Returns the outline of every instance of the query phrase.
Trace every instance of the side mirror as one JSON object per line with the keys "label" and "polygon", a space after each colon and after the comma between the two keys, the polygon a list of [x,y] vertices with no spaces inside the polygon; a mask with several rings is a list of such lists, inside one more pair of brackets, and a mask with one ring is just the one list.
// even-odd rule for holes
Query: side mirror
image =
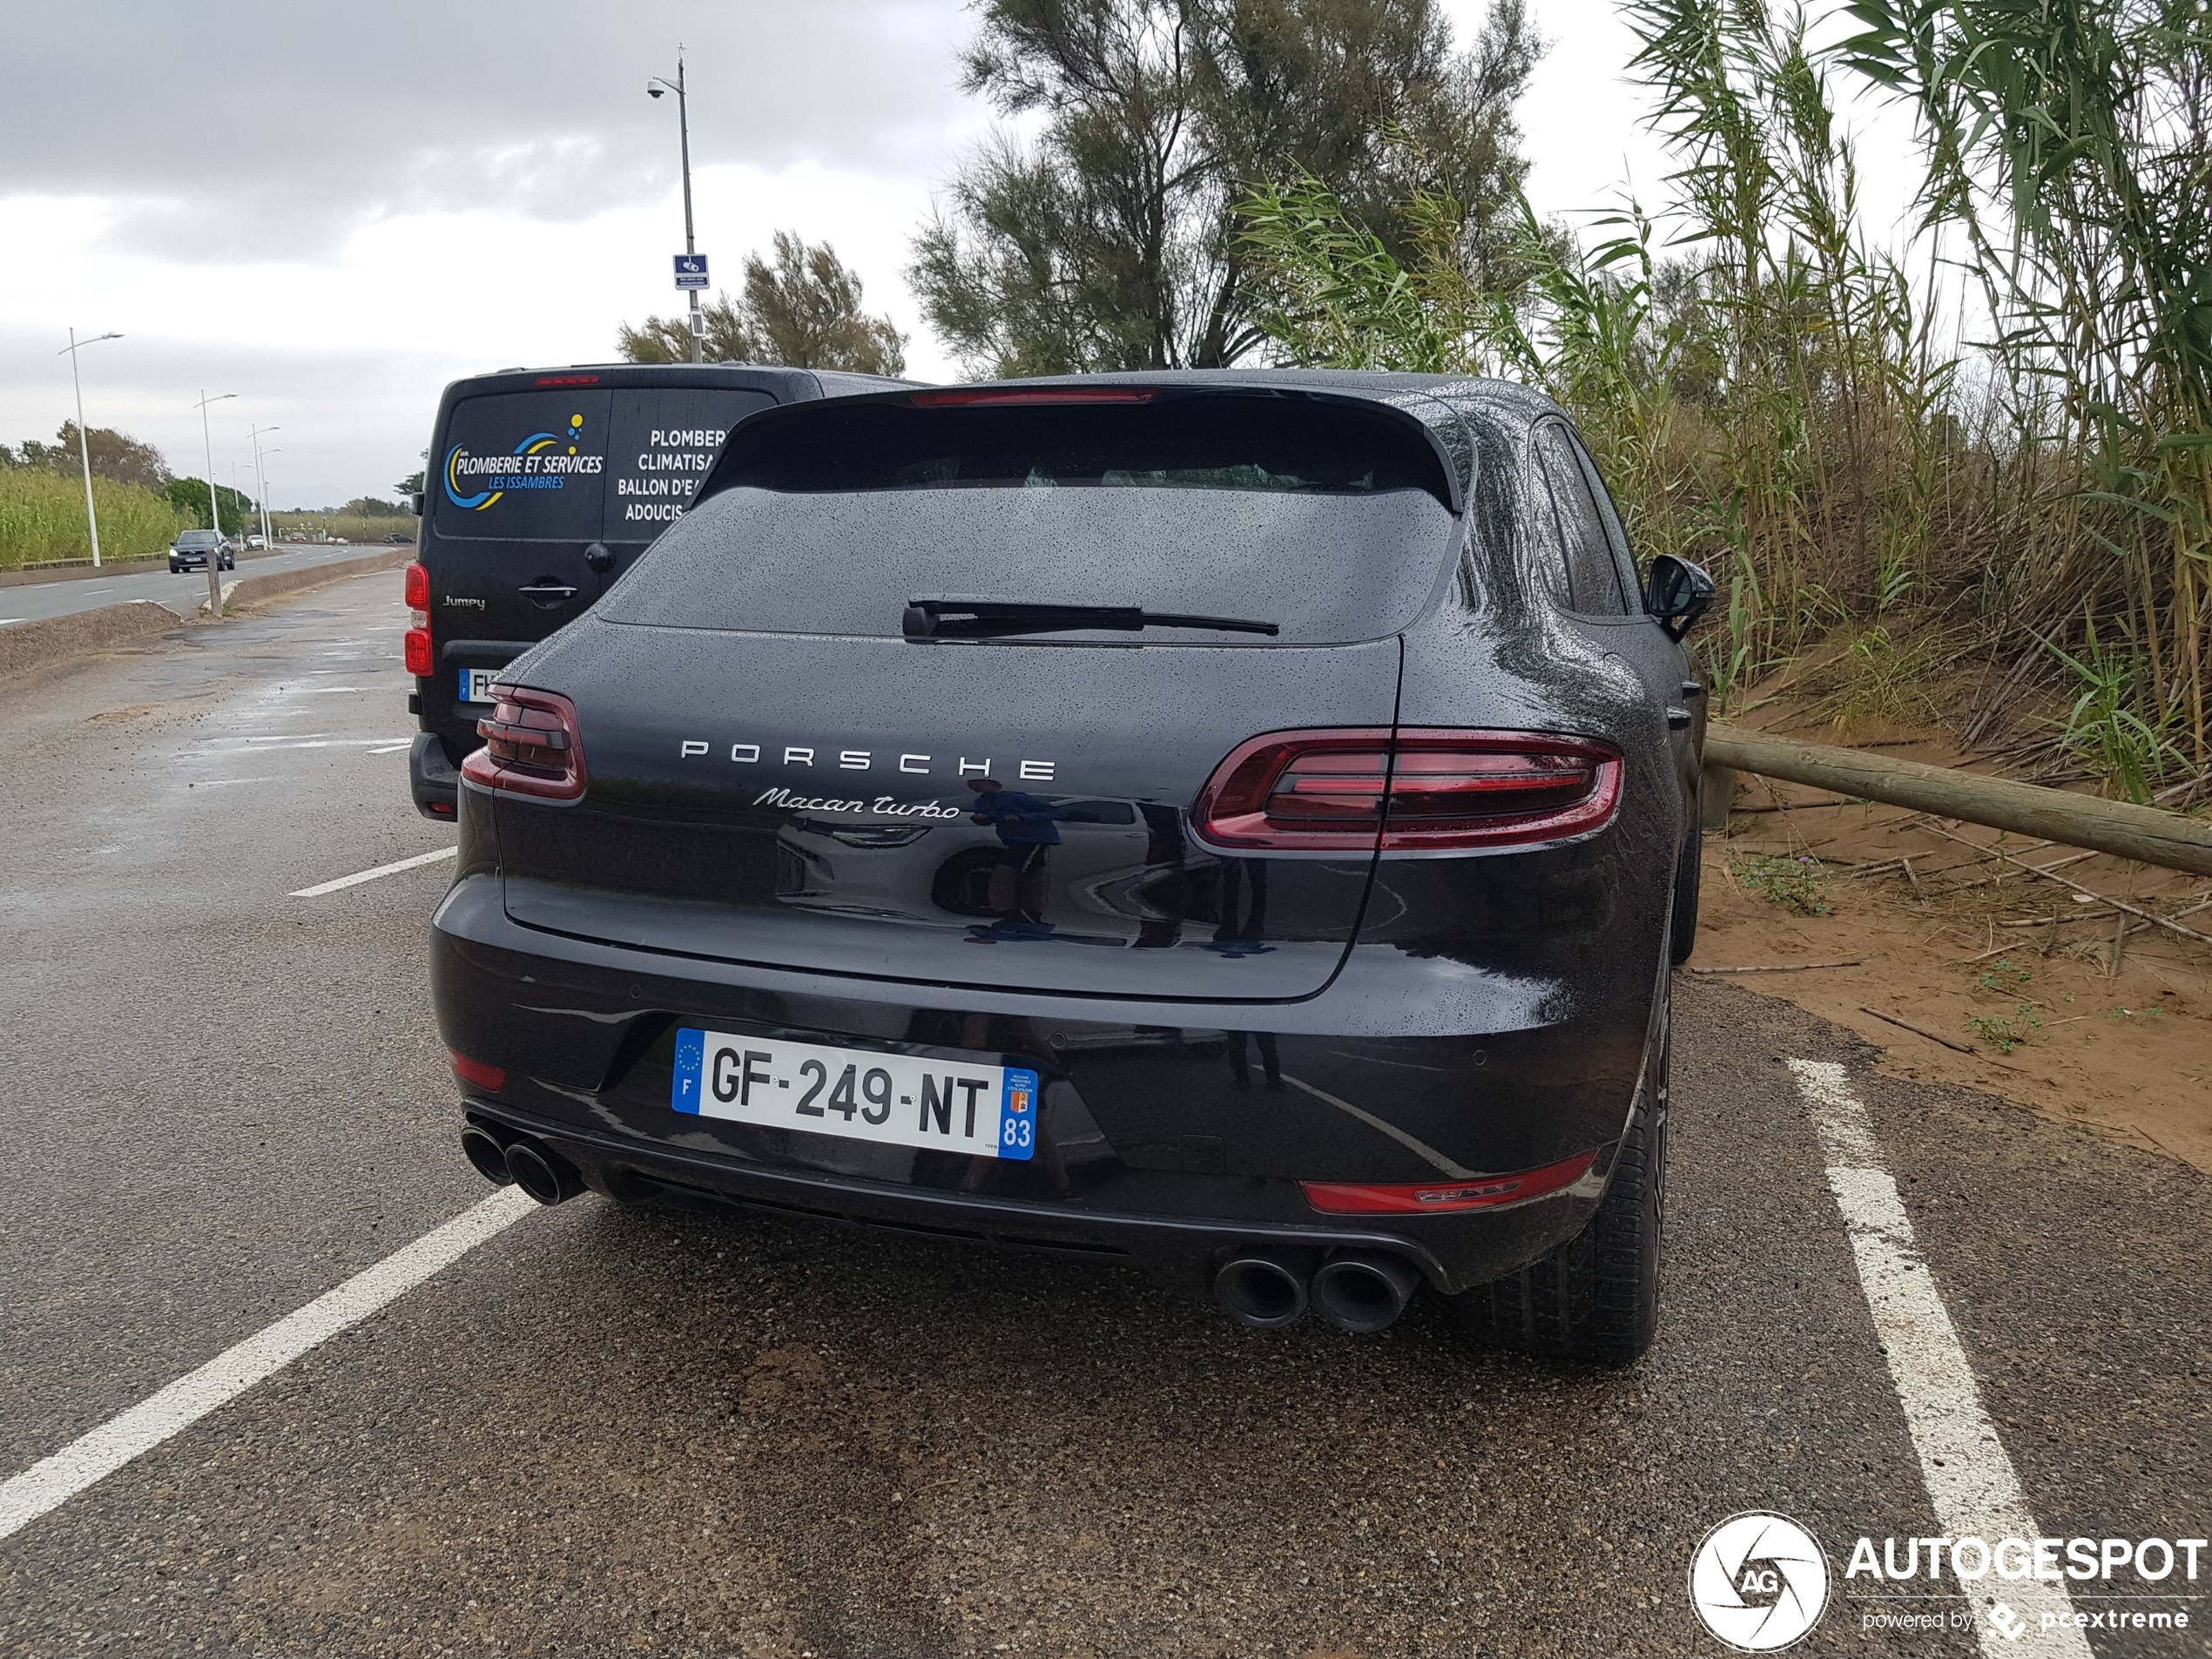
{"label": "side mirror", "polygon": [[412,515],[419,518],[423,515],[425,502],[425,491],[415,491],[410,494],[410,507]]}
{"label": "side mirror", "polygon": [[1710,606],[1716,593],[1715,583],[1707,572],[1696,563],[1669,555],[1655,557],[1648,575],[1645,603],[1647,612],[1657,620],[1670,639],[1679,642]]}

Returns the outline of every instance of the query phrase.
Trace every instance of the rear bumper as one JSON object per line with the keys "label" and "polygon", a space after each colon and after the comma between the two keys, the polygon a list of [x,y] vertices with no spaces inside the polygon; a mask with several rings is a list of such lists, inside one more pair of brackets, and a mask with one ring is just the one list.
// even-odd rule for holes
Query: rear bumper
{"label": "rear bumper", "polygon": [[1345,1221],[1298,1224],[1202,1217],[1070,1210],[961,1193],[897,1188],[818,1173],[760,1167],[671,1145],[642,1146],[623,1137],[543,1120],[476,1097],[466,1102],[467,1118],[500,1129],[529,1132],[554,1145],[577,1165],[590,1189],[625,1201],[666,1196],[697,1198],[772,1213],[1029,1252],[1079,1256],[1143,1268],[1190,1294],[1202,1293],[1217,1269],[1231,1253],[1258,1244],[1313,1255],[1354,1249],[1396,1254],[1412,1262],[1431,1284],[1452,1292],[1483,1280],[1466,1276],[1463,1251],[1440,1252],[1433,1241],[1386,1229],[1369,1230]]}
{"label": "rear bumper", "polygon": [[[469,1115],[551,1142],[597,1190],[622,1197],[664,1190],[754,1207],[1010,1246],[1125,1259],[1197,1290],[1228,1251],[1260,1243],[1318,1251],[1357,1246],[1403,1255],[1447,1294],[1509,1273],[1581,1231],[1598,1202],[1639,1082],[1651,1009],[1649,999],[1555,1025],[1486,1031],[1480,1004],[1463,1008],[1462,1030],[1439,1031],[1430,1001],[1422,1029],[1378,1030],[1373,992],[1340,987],[1299,1004],[1133,1007],[769,972],[567,937],[519,925],[504,914],[496,873],[464,871],[435,921],[432,988],[448,1046],[508,1075],[496,1096],[468,1090]],[[1033,1066],[1045,1082],[1039,1157],[1027,1163],[913,1150],[676,1114],[668,1103],[675,1030],[685,1024]],[[1539,1167],[1599,1148],[1590,1177],[1562,1192],[1497,1209],[1372,1217],[1323,1215],[1305,1201],[1301,1181],[1433,1184]]]}
{"label": "rear bumper", "polygon": [[408,767],[411,798],[419,814],[436,821],[452,823],[456,818],[459,775],[442,739],[436,732],[419,732],[410,745]]}

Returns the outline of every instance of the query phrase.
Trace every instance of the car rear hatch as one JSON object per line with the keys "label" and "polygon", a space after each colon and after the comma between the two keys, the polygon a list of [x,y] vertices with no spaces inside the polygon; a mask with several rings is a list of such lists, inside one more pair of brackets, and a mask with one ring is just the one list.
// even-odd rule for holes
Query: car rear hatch
{"label": "car rear hatch", "polygon": [[1355,934],[1374,863],[1371,826],[1292,853],[1211,842],[1190,813],[1230,756],[1259,733],[1321,727],[1365,733],[1371,755],[1395,720],[1401,630],[1428,600],[1451,557],[1458,524],[1446,467],[1416,421],[1361,400],[1245,394],[1008,393],[851,400],[774,412],[737,434],[705,498],[592,615],[517,664],[513,681],[553,696],[502,718],[571,725],[581,796],[566,801],[501,790],[495,797],[508,913],[524,925],[683,956],[948,987],[1149,999],[1295,1000],[1324,988]]}

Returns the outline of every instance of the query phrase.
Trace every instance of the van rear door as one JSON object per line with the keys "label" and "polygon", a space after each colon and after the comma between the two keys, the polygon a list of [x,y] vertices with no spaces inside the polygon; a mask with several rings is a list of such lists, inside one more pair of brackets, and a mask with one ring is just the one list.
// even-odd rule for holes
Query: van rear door
{"label": "van rear door", "polygon": [[422,716],[457,755],[473,745],[482,678],[579,615],[689,503],[730,426],[778,401],[759,388],[622,383],[620,371],[537,377],[539,384],[510,389],[498,383],[453,401],[436,440],[422,559],[432,573],[431,619],[435,671],[422,696]]}

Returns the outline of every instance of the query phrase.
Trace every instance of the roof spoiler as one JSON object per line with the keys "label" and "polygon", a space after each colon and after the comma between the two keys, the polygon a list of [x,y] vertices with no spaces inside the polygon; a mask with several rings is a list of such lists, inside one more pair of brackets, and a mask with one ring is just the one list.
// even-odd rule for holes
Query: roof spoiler
{"label": "roof spoiler", "polygon": [[1395,402],[1346,392],[1228,381],[1199,385],[1166,381],[1132,381],[1098,378],[1051,381],[1012,381],[867,394],[795,403],[758,411],[734,426],[691,505],[744,482],[744,475],[794,435],[787,430],[792,421],[822,421],[845,411],[870,407],[928,412],[1014,408],[1164,406],[1194,401],[1267,400],[1340,408],[1398,429],[1433,463],[1433,472],[1423,486],[1456,516],[1466,511],[1463,482],[1440,436],[1426,421]]}

